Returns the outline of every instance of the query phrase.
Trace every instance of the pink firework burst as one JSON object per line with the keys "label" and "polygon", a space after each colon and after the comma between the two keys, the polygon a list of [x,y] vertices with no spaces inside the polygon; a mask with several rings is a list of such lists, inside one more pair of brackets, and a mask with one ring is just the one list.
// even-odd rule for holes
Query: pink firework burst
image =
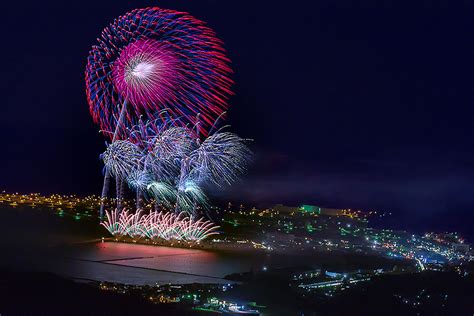
{"label": "pink firework burst", "polygon": [[140,116],[144,116],[144,120],[159,118],[162,111],[166,109],[167,117],[163,120],[173,120],[182,124],[196,125],[198,116],[201,133],[206,134],[216,119],[226,111],[233,82],[230,78],[231,71],[222,43],[216,36],[213,30],[200,21],[186,13],[152,7],[143,9],[136,9],[121,16],[103,30],[97,44],[90,51],[86,68],[86,91],[91,115],[108,137],[126,138],[126,128],[134,125]]}
{"label": "pink firework burst", "polygon": [[168,99],[174,97],[174,90],[181,80],[179,61],[173,57],[173,53],[168,51],[160,42],[154,40],[142,39],[130,44],[121,51],[119,58],[114,62],[113,79],[117,91],[134,105],[141,106],[153,111],[156,104],[165,104],[172,101]]}

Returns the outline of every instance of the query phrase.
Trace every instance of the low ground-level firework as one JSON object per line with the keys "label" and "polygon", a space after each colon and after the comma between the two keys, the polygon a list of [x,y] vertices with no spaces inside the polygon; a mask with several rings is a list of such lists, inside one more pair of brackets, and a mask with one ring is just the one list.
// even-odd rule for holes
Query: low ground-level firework
{"label": "low ground-level firework", "polygon": [[110,234],[117,238],[128,236],[135,240],[142,238],[147,238],[151,240],[178,240],[198,242],[212,235],[218,234],[218,227],[209,221],[201,219],[196,220],[182,213],[178,214],[153,211],[145,215],[140,209],[131,214],[126,210],[119,212],[119,210],[115,210],[110,212],[106,211],[106,218],[101,224],[108,230]]}

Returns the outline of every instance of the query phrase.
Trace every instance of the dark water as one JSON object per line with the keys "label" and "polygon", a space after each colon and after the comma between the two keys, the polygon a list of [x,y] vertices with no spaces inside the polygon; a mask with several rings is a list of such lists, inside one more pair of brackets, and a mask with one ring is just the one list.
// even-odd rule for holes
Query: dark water
{"label": "dark water", "polygon": [[0,228],[4,236],[0,240],[0,252],[2,256],[0,267],[51,272],[71,278],[114,282],[131,284],[200,283],[230,283],[223,277],[233,273],[262,270],[264,266],[269,267],[278,267],[305,266],[314,267],[324,265],[330,267],[365,267],[380,268],[394,263],[380,258],[369,258],[365,256],[332,253],[330,254],[296,257],[281,255],[250,252],[246,253],[234,253],[165,247],[109,242],[101,242],[99,237],[107,235],[94,220],[77,220],[67,217],[60,217],[52,209],[32,209],[28,207],[15,208],[0,206]]}
{"label": "dark water", "polygon": [[195,282],[208,283],[229,283],[223,277],[230,273],[250,271],[254,265],[262,265],[266,256],[239,256],[201,250],[151,246],[110,242],[101,242],[98,237],[106,235],[92,219],[75,220],[66,216],[60,218],[54,210],[37,208],[0,206],[0,228],[4,237],[0,239],[1,267],[28,270],[47,271],[72,278],[96,280],[135,284],[191,283]]}

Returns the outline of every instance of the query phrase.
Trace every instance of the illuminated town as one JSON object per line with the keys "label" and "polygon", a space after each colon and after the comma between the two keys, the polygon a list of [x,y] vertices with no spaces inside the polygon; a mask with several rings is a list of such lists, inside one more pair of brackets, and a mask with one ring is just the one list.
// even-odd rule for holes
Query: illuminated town
{"label": "illuminated town", "polygon": [[[174,304],[186,309],[205,311],[227,311],[235,309],[248,311],[265,310],[264,304],[256,299],[234,299],[253,295],[248,288],[245,295],[241,293],[247,284],[272,280],[281,280],[288,285],[287,291],[293,295],[312,300],[335,297],[353,287],[368,284],[385,276],[399,276],[421,273],[450,271],[462,277],[472,277],[473,249],[457,233],[427,233],[422,235],[386,229],[377,229],[370,227],[371,218],[383,219],[391,214],[377,211],[360,211],[324,208],[310,205],[290,207],[279,204],[266,209],[247,208],[229,203],[223,209],[215,209],[216,213],[222,214],[217,234],[200,241],[157,240],[125,238],[117,239],[109,235],[105,229],[97,236],[102,242],[137,243],[148,245],[225,251],[230,252],[247,252],[290,255],[327,257],[327,263],[320,266],[257,266],[254,271],[226,276],[228,284],[205,284],[141,286],[107,282],[95,283],[102,290],[139,296],[155,304]],[[96,196],[84,197],[58,195],[44,196],[37,194],[11,194],[4,192],[0,196],[0,205],[16,208],[32,208],[60,218],[70,219],[74,222],[95,223],[100,198]],[[346,256],[359,263],[341,264],[340,259]],[[146,208],[153,213],[154,204],[150,203]],[[124,205],[133,205],[134,201],[123,201]],[[409,299],[404,296],[399,297],[404,302]],[[8,208],[1,211],[8,212]]]}

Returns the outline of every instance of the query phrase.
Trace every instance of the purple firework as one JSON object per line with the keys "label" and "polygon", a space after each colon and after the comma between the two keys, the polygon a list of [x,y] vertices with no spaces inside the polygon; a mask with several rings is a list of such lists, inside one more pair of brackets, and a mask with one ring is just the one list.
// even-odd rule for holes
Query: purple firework
{"label": "purple firework", "polygon": [[228,107],[227,100],[232,93],[230,89],[233,83],[229,76],[232,72],[229,66],[230,61],[226,56],[220,40],[216,38],[214,31],[202,22],[185,13],[154,7],[134,10],[118,18],[110,25],[104,29],[97,43],[90,52],[86,69],[86,89],[90,110],[94,120],[109,138],[126,138],[126,127],[133,125],[141,114],[148,118],[157,117],[158,113],[165,109],[170,117],[184,124],[196,125],[197,119],[204,135],[212,124]]}

